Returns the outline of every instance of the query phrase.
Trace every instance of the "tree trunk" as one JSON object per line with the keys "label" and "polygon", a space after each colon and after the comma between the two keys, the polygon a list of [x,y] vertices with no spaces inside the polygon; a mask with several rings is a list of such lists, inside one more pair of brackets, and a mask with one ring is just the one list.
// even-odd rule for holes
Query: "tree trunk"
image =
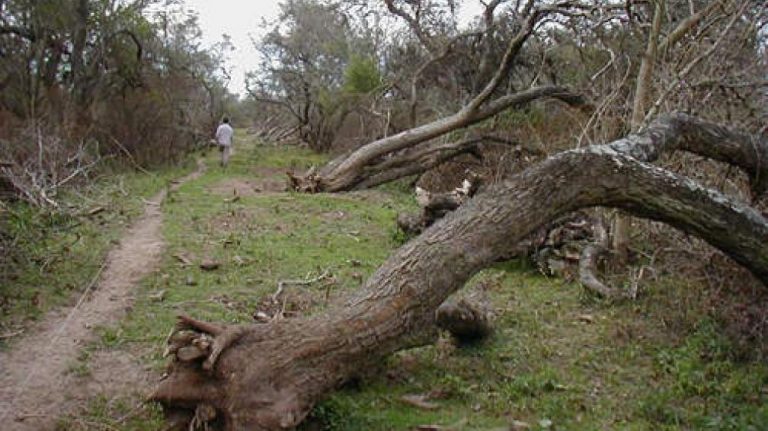
{"label": "tree trunk", "polygon": [[88,20],[90,13],[89,4],[89,0],[77,0],[75,7],[76,22],[73,31],[73,43],[71,57],[71,75],[73,86],[73,91],[77,105],[77,109],[83,110],[87,101],[86,87],[85,56],[88,28]]}
{"label": "tree trunk", "polygon": [[[435,328],[435,310],[474,274],[490,265],[509,249],[543,225],[568,212],[595,206],[617,207],[637,216],[665,222],[705,240],[751,271],[759,279],[768,286],[768,223],[758,212],[667,171],[637,160],[633,155],[650,160],[659,151],[672,148],[699,150],[719,159],[750,164],[734,152],[733,137],[743,136],[687,118],[672,117],[647,133],[628,137],[611,144],[561,153],[501,183],[493,185],[397,250],[370,278],[357,294],[318,316],[258,325],[226,327],[186,319],[187,326],[216,336],[208,359],[203,363],[176,363],[173,371],[152,397],[171,408],[197,409],[198,417],[211,419],[215,411],[226,430],[271,430],[292,428],[301,422],[317,400],[385,355],[431,341]],[[765,142],[754,141],[750,143],[765,148]]]}
{"label": "tree trunk", "polygon": [[[651,87],[654,68],[656,62],[662,19],[664,11],[664,0],[653,0],[654,13],[645,51],[639,69],[636,83],[632,114],[630,121],[630,128],[633,133],[638,131],[642,127],[645,114],[645,108]],[[613,251],[622,265],[626,265],[629,260],[629,241],[631,219],[618,212],[614,220],[612,232],[613,236]]]}

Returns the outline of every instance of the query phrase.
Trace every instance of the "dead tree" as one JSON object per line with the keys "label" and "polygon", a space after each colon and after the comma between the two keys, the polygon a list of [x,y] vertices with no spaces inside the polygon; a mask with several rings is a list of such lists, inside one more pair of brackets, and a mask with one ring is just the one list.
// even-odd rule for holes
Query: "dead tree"
{"label": "dead tree", "polygon": [[482,180],[479,176],[472,174],[469,179],[464,179],[461,186],[456,188],[452,192],[438,193],[432,193],[417,186],[415,190],[417,202],[421,209],[419,214],[402,213],[398,215],[397,220],[398,227],[407,235],[416,235],[450,212],[455,210],[473,196],[475,195],[482,185]]}
{"label": "dead tree", "polygon": [[597,206],[619,208],[639,217],[661,221],[701,238],[714,245],[768,286],[768,222],[759,212],[692,181],[640,160],[652,160],[665,150],[691,151],[739,166],[750,174],[758,191],[766,169],[760,161],[768,150],[767,142],[683,115],[663,117],[651,128],[612,143],[560,153],[504,181],[491,186],[396,251],[366,282],[360,291],[319,315],[264,324],[226,326],[183,318],[182,327],[213,336],[213,341],[199,341],[203,354],[189,362],[176,361],[168,378],[162,382],[152,397],[172,410],[187,410],[190,419],[218,421],[226,430],[273,430],[293,428],[303,420],[317,400],[376,361],[396,351],[429,343],[434,337],[436,309],[467,282],[472,275],[493,263],[500,255],[546,223],[574,210]]}

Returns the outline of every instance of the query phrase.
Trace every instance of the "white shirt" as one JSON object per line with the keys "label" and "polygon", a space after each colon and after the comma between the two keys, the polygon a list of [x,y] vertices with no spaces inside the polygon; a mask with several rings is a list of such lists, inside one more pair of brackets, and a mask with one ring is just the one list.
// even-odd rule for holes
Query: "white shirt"
{"label": "white shirt", "polygon": [[226,146],[231,146],[233,134],[234,132],[232,128],[229,124],[224,123],[217,127],[216,135],[216,139],[219,145]]}

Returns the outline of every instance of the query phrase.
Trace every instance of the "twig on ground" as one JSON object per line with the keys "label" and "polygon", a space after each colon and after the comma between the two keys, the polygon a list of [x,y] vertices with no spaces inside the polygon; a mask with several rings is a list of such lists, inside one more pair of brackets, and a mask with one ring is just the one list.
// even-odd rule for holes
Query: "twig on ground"
{"label": "twig on ground", "polygon": [[285,286],[292,285],[299,286],[303,286],[310,285],[329,277],[331,274],[327,268],[323,273],[318,276],[314,278],[307,278],[303,280],[282,280],[278,281],[278,286],[276,290],[272,295],[272,299],[275,303],[284,291]]}
{"label": "twig on ground", "polygon": [[173,257],[179,261],[183,266],[192,266],[193,262],[187,257],[184,254],[178,253],[172,255],[172,258]]}
{"label": "twig on ground", "polygon": [[12,338],[17,336],[23,333],[25,329],[21,329],[19,330],[4,334],[0,334],[0,340],[3,340]]}

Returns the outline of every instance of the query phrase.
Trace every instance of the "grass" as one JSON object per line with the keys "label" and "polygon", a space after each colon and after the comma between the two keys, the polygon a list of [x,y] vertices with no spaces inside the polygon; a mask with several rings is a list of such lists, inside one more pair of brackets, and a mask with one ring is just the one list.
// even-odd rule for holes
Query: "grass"
{"label": "grass", "polygon": [[[593,430],[621,429],[626,430],[756,430],[768,428],[768,411],[765,388],[768,381],[766,364],[737,362],[731,355],[730,342],[719,333],[717,325],[705,317],[682,321],[672,313],[685,293],[683,283],[660,286],[671,289],[651,291],[637,303],[603,304],[583,295],[577,286],[513,267],[499,267],[485,271],[472,282],[492,291],[496,309],[501,311],[496,334],[482,345],[460,350],[444,343],[397,355],[388,366],[389,372],[366,382],[361,389],[347,390],[333,395],[315,411],[316,419],[332,429],[404,430],[435,423],[451,429],[505,429],[513,420],[529,424],[534,429]],[[402,394],[423,394],[432,392],[442,394],[440,411],[422,412],[400,401]]]}
{"label": "grass", "polygon": [[[512,421],[528,424],[532,430],[768,430],[768,368],[764,363],[740,361],[732,355],[731,340],[721,334],[697,288],[685,280],[668,278],[646,287],[638,301],[611,304],[584,294],[577,284],[545,277],[515,262],[495,266],[477,275],[468,287],[486,290],[497,314],[495,335],[481,345],[458,349],[445,339],[433,346],[397,353],[359,382],[332,394],[317,406],[303,429],[352,430],[410,430],[427,423],[457,430],[508,429]],[[307,195],[273,191],[264,185],[282,182],[285,169],[321,164],[324,159],[300,149],[248,146],[238,149],[229,168],[221,170],[213,153],[206,158],[208,173],[182,186],[164,205],[164,234],[168,244],[160,269],[143,282],[132,311],[117,327],[101,328],[101,340],[89,349],[142,352],[143,364],[160,373],[165,338],[179,312],[214,321],[249,322],[255,310],[264,310],[279,280],[310,278],[328,270],[333,278],[308,286],[287,287],[288,308],[304,314],[321,312],[327,302],[354,289],[401,243],[394,222],[397,212],[414,206],[403,184],[393,184],[370,192],[326,195]],[[112,399],[94,398],[86,414],[62,422],[67,429],[158,429],[162,417],[156,406],[137,407],[137,400],[128,396]],[[423,410],[402,401],[403,395],[431,394],[436,410]],[[196,263],[209,259],[222,263],[218,271],[202,271],[196,265],[184,266],[175,255],[182,255]],[[87,373],[87,354],[73,371]],[[263,193],[243,193],[243,184],[261,189]],[[239,186],[239,199],[232,199]]]}

